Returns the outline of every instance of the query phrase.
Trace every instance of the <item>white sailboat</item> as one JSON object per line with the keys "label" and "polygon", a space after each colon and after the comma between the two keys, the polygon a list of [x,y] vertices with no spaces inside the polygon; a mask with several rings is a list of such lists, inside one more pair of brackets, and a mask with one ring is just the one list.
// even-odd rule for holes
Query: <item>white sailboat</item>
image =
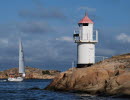
{"label": "white sailboat", "polygon": [[10,78],[9,76],[8,81],[23,81],[25,76],[25,72],[24,63],[24,54],[23,50],[22,41],[20,39],[19,44],[19,74],[16,78],[14,74],[10,75]]}

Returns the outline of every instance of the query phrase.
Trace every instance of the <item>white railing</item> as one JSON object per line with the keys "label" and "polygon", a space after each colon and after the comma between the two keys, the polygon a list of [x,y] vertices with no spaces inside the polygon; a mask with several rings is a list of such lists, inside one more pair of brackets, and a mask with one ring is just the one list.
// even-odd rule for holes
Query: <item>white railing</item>
{"label": "white railing", "polygon": [[80,35],[79,32],[80,31],[76,31],[74,30],[73,38],[75,42],[79,42],[80,40],[80,36],[78,35]]}
{"label": "white railing", "polygon": [[74,31],[74,35],[73,36],[75,42],[96,42],[94,43],[98,42],[98,31],[96,30],[94,30],[93,35],[91,36],[93,36],[91,40],[90,39],[88,40],[83,40],[81,36],[80,37],[81,33],[80,31]]}
{"label": "white railing", "polygon": [[[95,56],[95,58],[97,61],[95,62],[103,61],[108,58],[110,57],[102,56]],[[98,58],[98,59],[97,60],[97,58]],[[99,60],[99,58],[100,58],[100,59]]]}
{"label": "white railing", "polygon": [[93,40],[94,42],[98,42],[98,30],[94,30],[93,35]]}
{"label": "white railing", "polygon": [[[95,62],[104,61],[104,60],[109,58],[110,57],[102,56],[95,56],[94,59],[95,57]],[[78,61],[76,59],[74,62],[73,60],[71,66],[74,67],[77,65]],[[99,58],[100,58],[100,59],[99,60]]]}

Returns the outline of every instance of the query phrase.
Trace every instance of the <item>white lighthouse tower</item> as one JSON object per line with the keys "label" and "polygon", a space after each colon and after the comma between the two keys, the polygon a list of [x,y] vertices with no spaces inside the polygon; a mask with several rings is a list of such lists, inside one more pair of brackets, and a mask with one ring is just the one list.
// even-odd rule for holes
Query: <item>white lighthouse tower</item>
{"label": "white lighthouse tower", "polygon": [[86,13],[85,16],[82,20],[80,20],[78,24],[79,26],[79,30],[78,34],[75,30],[74,33],[74,35],[73,35],[75,42],[76,44],[77,42],[77,66],[78,68],[82,67],[86,67],[90,66],[95,63],[95,45],[98,41],[98,32],[96,29],[94,32],[93,28],[93,24],[94,24],[92,20],[90,19],[89,18]]}

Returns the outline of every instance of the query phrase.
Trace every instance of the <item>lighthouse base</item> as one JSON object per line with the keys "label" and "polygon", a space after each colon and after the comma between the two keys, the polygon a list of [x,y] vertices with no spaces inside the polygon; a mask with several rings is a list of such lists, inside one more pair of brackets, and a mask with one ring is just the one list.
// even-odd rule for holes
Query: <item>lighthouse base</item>
{"label": "lighthouse base", "polygon": [[77,64],[77,68],[80,68],[89,67],[94,64]]}

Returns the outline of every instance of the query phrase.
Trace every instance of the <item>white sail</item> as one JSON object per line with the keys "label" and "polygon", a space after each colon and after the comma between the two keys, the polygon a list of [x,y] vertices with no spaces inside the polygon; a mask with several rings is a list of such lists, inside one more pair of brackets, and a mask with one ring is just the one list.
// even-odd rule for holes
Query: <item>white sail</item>
{"label": "white sail", "polygon": [[25,73],[24,62],[24,54],[23,49],[22,42],[23,41],[19,40],[19,73],[21,73],[23,77],[25,77]]}

